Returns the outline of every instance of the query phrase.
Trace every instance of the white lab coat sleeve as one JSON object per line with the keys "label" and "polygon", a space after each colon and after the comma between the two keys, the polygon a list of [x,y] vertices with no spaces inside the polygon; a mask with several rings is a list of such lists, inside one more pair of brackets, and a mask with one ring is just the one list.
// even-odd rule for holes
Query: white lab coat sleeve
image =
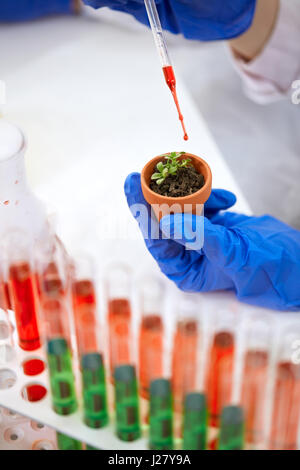
{"label": "white lab coat sleeve", "polygon": [[300,0],[281,0],[277,21],[273,32],[266,46],[259,56],[250,62],[245,62],[234,55],[231,50],[231,54],[235,67],[242,78],[243,83],[246,95],[255,101],[262,104],[272,102],[286,96],[290,96],[292,100],[297,93],[299,97],[300,79]]}

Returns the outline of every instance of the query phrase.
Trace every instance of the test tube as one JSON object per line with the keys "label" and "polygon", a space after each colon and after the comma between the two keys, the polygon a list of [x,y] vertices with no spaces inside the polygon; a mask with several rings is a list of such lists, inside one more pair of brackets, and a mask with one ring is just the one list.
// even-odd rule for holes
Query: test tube
{"label": "test tube", "polygon": [[187,394],[185,397],[184,406],[183,433],[183,450],[205,450],[207,445],[207,436],[208,414],[206,399],[206,396],[202,393],[195,392]]}
{"label": "test tube", "polygon": [[244,416],[243,409],[239,406],[233,405],[225,406],[222,411],[221,420],[220,431],[218,443],[218,450],[243,450],[244,446]]}
{"label": "test tube", "polygon": [[207,364],[206,387],[208,403],[208,407],[210,415],[210,424],[217,427],[219,423],[219,418],[222,408],[226,405],[230,403],[233,381],[234,350],[235,348],[234,329],[234,318],[233,313],[228,310],[222,310],[218,312],[216,325],[208,357]]}
{"label": "test tube", "polygon": [[194,294],[182,294],[179,300],[176,329],[174,335],[172,357],[172,387],[175,409],[181,412],[185,395],[195,390],[197,375],[197,369],[198,349],[200,333],[199,328],[199,315],[200,315],[198,299]]}
{"label": "test tube", "polygon": [[124,441],[133,441],[139,438],[141,434],[139,407],[137,386],[136,373],[134,366],[130,365],[122,365],[116,367],[114,372],[115,392],[116,422],[116,430],[119,438]]}
{"label": "test tube", "polygon": [[109,352],[111,376],[113,377],[115,367],[122,365],[127,365],[132,363],[131,312],[130,294],[131,288],[131,274],[128,268],[123,265],[113,265],[107,270],[106,277],[106,289],[109,332]]}
{"label": "test tube", "polygon": [[173,402],[171,388],[171,384],[169,380],[161,378],[162,379],[157,379],[151,382],[150,387],[150,428],[149,432],[150,442],[150,448],[156,450],[169,450],[173,449]]}
{"label": "test tube", "polygon": [[102,354],[96,352],[94,353],[89,353],[82,356],[81,361],[82,374],[83,394],[85,419],[85,423],[90,427],[95,428],[100,428],[104,426],[108,423],[107,396],[106,392],[105,375],[105,368]]}
{"label": "test tube", "polygon": [[74,378],[72,368],[72,363],[70,351],[66,339],[61,337],[53,337],[52,339],[48,338],[47,349],[47,353],[51,387],[53,408],[55,412],[61,415],[69,415],[76,411],[77,405]]}
{"label": "test tube", "polygon": [[162,283],[156,278],[152,277],[148,277],[144,279],[140,289],[140,305],[142,314],[141,318],[139,336],[139,369],[140,389],[141,395],[145,398],[149,398],[149,390],[151,381],[162,377],[163,373],[163,354],[164,334],[163,313],[162,313],[164,298],[164,292]]}
{"label": "test tube", "polygon": [[296,324],[295,328],[288,329],[282,336],[281,335],[275,374],[275,378],[270,438],[270,449],[275,450],[297,450],[297,442],[300,414],[300,365],[297,361],[293,361],[293,345],[298,344],[300,339],[299,327]]}
{"label": "test tube", "polygon": [[[74,314],[75,325],[78,347],[83,351],[90,351],[95,352],[98,343],[96,326],[97,322],[97,303],[96,296],[94,267],[92,261],[88,256],[81,255],[76,257],[72,267],[73,274],[72,285],[73,310]],[[94,333],[91,328],[87,333],[82,328],[81,319],[88,310],[89,314],[89,321],[95,325]]]}
{"label": "test tube", "polygon": [[258,447],[265,444],[265,414],[267,394],[267,386],[270,357],[271,343],[271,331],[269,323],[262,318],[256,319],[252,318],[247,327],[245,338],[245,348],[243,362],[242,382],[241,393],[241,403],[245,413],[246,431],[246,442]]}
{"label": "test tube", "polygon": [[68,415],[77,410],[77,402],[75,388],[75,382],[72,368],[71,345],[70,319],[71,303],[70,282],[68,270],[68,266],[58,245],[54,244],[48,252],[41,255],[39,260],[38,273],[40,292],[40,308],[46,342],[46,347],[50,378],[50,384],[53,408],[55,412],[61,415]]}
{"label": "test tube", "polygon": [[100,340],[100,329],[97,314],[97,306],[94,277],[93,267],[90,259],[86,257],[79,257],[74,264],[74,277],[72,282],[73,302],[76,335],[81,367],[84,410],[84,418],[85,422],[89,427],[98,428],[105,426],[108,422],[107,399],[105,377],[105,369],[102,348]]}
{"label": "test tube", "polygon": [[39,328],[37,314],[37,289],[34,268],[33,250],[29,238],[26,233],[19,231],[15,231],[10,234],[6,241],[7,269],[7,273],[9,289],[9,297],[11,300],[15,316],[19,345],[23,350],[30,351],[38,349],[41,345]]}

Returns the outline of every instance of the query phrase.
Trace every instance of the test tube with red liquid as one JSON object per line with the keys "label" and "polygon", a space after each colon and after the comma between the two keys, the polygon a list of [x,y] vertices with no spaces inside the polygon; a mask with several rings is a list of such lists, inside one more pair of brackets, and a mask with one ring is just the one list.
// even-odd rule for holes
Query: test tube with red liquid
{"label": "test tube with red liquid", "polygon": [[65,254],[60,244],[53,238],[45,249],[39,253],[39,258],[37,261],[37,280],[41,317],[43,327],[47,327],[49,331],[45,333],[47,338],[48,332],[52,336],[65,337],[70,347],[71,345],[71,294],[70,277],[68,261],[65,257]]}
{"label": "test tube with red liquid", "polygon": [[207,360],[206,379],[206,388],[208,404],[210,415],[210,424],[215,427],[219,425],[219,420],[221,412],[224,406],[229,404],[231,399],[233,380],[234,355],[235,345],[234,322],[233,314],[228,310],[222,310],[218,312],[216,327],[213,336]]}
{"label": "test tube with red liquid", "polygon": [[145,398],[149,398],[150,383],[153,380],[163,377],[163,360],[164,338],[163,305],[164,307],[164,291],[163,286],[159,279],[152,277],[148,277],[143,279],[140,289],[140,300],[141,318],[139,330],[139,368],[140,390],[141,395]]}
{"label": "test tube with red liquid", "polygon": [[297,450],[297,443],[300,420],[300,365],[297,360],[293,360],[293,356],[295,345],[299,344],[300,336],[299,328],[296,324],[291,330],[281,333],[279,348],[275,371],[275,378],[273,396],[273,404],[269,447],[273,450]]}
{"label": "test tube with red liquid", "polygon": [[32,351],[38,349],[41,345],[40,335],[37,312],[38,312],[38,304],[36,280],[34,269],[33,248],[27,234],[21,231],[17,231],[10,234],[6,245],[7,267],[7,273],[9,289],[9,296],[11,300],[15,316],[19,345],[23,350]]}
{"label": "test tube with red liquid", "polygon": [[[98,346],[97,329],[98,321],[96,292],[94,267],[92,261],[89,257],[81,255],[76,258],[73,264],[72,292],[73,306],[77,343],[79,353],[95,352]],[[82,328],[82,323],[86,324],[89,322],[91,326],[88,332]]]}
{"label": "test tube with red liquid", "polygon": [[265,413],[267,402],[267,393],[268,375],[270,362],[271,344],[271,328],[268,322],[262,318],[256,319],[252,318],[248,324],[244,342],[245,340],[243,363],[241,397],[241,404],[244,410],[246,426],[245,432],[246,441],[256,448],[262,448],[265,444]]}
{"label": "test tube with red liquid", "polygon": [[196,296],[192,294],[183,294],[179,300],[176,327],[173,340],[172,361],[172,385],[175,409],[177,411],[181,411],[183,406],[185,396],[189,393],[194,392],[196,388],[197,374],[198,352],[200,337],[200,309],[198,300]]}
{"label": "test tube with red liquid", "polygon": [[73,266],[73,276],[72,285],[73,307],[75,324],[76,336],[80,360],[84,409],[84,419],[87,426],[94,428],[100,428],[106,425],[108,421],[107,398],[106,392],[105,373],[103,350],[103,338],[100,337],[100,329],[98,317],[94,268],[91,259],[85,256],[81,256],[76,259]]}
{"label": "test tube with red liquid", "polygon": [[130,296],[131,292],[131,272],[125,265],[119,264],[111,266],[107,271],[106,276],[107,316],[108,320],[109,336],[109,355],[111,376],[113,377],[114,370],[118,366],[132,364],[132,334],[131,325],[132,317]]}

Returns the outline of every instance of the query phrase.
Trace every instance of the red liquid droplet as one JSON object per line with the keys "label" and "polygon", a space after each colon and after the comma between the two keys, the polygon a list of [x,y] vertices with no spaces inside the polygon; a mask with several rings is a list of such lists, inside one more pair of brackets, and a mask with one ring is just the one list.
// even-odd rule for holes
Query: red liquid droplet
{"label": "red liquid droplet", "polygon": [[184,140],[186,141],[188,140],[188,136],[186,130],[184,122],[184,119],[180,109],[179,103],[176,91],[176,81],[174,71],[172,66],[165,66],[167,67],[163,67],[163,71],[165,79],[166,82],[171,91],[174,100],[178,113],[179,119],[181,122],[182,127],[184,134]]}

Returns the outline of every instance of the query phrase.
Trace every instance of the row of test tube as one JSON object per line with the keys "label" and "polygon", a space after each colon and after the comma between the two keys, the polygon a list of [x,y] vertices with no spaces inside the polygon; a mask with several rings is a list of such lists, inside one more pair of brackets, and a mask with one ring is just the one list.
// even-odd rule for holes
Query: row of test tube
{"label": "row of test tube", "polygon": [[[176,297],[176,304],[166,317],[165,310],[166,289],[159,279],[147,277],[136,286],[138,297],[137,317],[133,316],[132,295],[132,277],[129,269],[121,265],[110,266],[105,275],[105,315],[100,322],[96,277],[91,260],[85,257],[70,259],[57,239],[34,252],[26,242],[26,237],[17,235],[17,239],[11,236],[0,284],[0,301],[3,312],[13,309],[20,348],[26,351],[36,351],[42,344],[46,350],[53,410],[60,415],[70,415],[78,409],[78,388],[75,378],[80,370],[85,424],[93,428],[101,428],[107,425],[111,414],[115,414],[116,432],[122,441],[133,441],[139,438],[145,428],[149,436],[149,447],[153,449],[171,449],[180,447],[184,449],[239,449],[246,448],[297,449],[300,408],[300,365],[292,356],[292,348],[300,338],[299,321],[277,335],[272,320],[258,313],[242,321],[232,306],[217,306],[213,315],[208,314],[196,295],[189,294]],[[82,443],[58,433],[58,444],[61,449],[80,449]],[[114,390],[114,405],[110,407],[110,388]]]}

